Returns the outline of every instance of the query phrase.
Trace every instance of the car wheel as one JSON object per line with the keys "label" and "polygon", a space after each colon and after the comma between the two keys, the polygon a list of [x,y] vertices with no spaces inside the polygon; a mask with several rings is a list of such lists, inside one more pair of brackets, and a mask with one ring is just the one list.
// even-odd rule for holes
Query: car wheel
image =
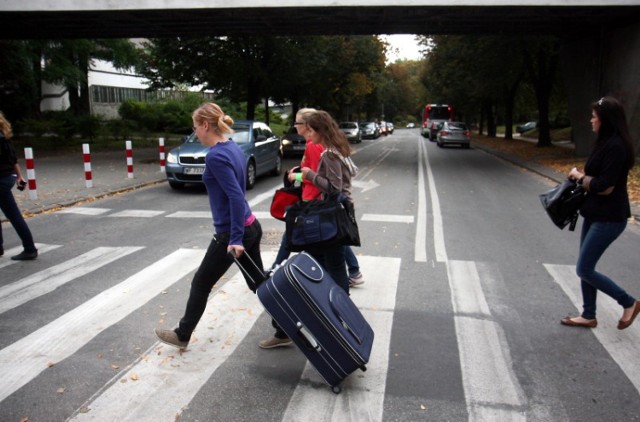
{"label": "car wheel", "polygon": [[282,159],[280,155],[278,155],[276,159],[276,165],[274,169],[272,170],[271,175],[273,176],[277,176],[281,175],[282,169]]}
{"label": "car wheel", "polygon": [[437,146],[441,148],[443,147],[442,143],[439,141],[437,141]]}
{"label": "car wheel", "polygon": [[256,171],[255,162],[252,160],[250,160],[247,165],[247,170],[246,189],[248,190],[252,189],[255,185],[256,179]]}
{"label": "car wheel", "polygon": [[169,184],[172,189],[179,190],[183,189],[185,185],[184,183],[172,181],[171,180],[167,182],[169,183]]}

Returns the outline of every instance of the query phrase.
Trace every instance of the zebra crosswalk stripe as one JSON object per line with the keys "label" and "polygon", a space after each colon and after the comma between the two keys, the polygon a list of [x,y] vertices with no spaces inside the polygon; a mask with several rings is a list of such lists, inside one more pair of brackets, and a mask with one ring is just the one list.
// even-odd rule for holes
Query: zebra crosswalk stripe
{"label": "zebra crosswalk stripe", "polygon": [[194,250],[180,249],[111,288],[106,290],[69,312],[18,341],[0,350],[0,401],[36,377],[49,366],[67,358],[103,331],[121,320],[175,282],[197,267],[204,255],[205,250]]}
{"label": "zebra crosswalk stripe", "polygon": [[297,386],[289,402],[283,421],[335,420],[344,419],[346,414],[350,414],[352,418],[346,420],[368,420],[377,421],[382,420],[385,389],[389,358],[390,339],[401,260],[397,258],[365,256],[358,257],[361,270],[367,277],[366,283],[360,287],[351,289],[351,297],[361,310],[375,332],[374,342],[369,364],[366,372],[356,371],[343,382],[341,394],[335,395],[329,387],[319,389],[314,387],[324,383],[308,362]]}
{"label": "zebra crosswalk stripe", "polygon": [[0,314],[29,301],[50,292],[63,285],[79,277],[83,276],[116,260],[144,248],[140,247],[99,247],[72,259],[0,288]]}
{"label": "zebra crosswalk stripe", "polygon": [[[599,294],[597,314],[599,325],[592,332],[607,351],[625,373],[638,392],[640,392],[640,365],[638,365],[638,350],[640,350],[640,334],[638,330],[629,329],[622,331],[613,329],[622,314],[622,307],[606,294]],[[582,300],[580,282],[575,273],[575,266],[564,265],[544,264],[544,266],[553,279],[562,289],[578,310],[582,311]]]}
{"label": "zebra crosswalk stripe", "polygon": [[[63,245],[55,245],[36,243],[36,247],[39,255],[49,252],[62,246]],[[5,256],[8,257],[19,254],[23,250],[22,246],[18,246],[20,247],[16,247],[6,250],[5,251]],[[0,263],[0,269],[8,266],[16,264],[21,261],[8,260],[7,261]]]}
{"label": "zebra crosswalk stripe", "polygon": [[[115,382],[98,397],[86,405],[88,412],[75,414],[71,421],[105,420],[130,421],[148,420],[153,421],[174,421],[176,417],[202,387],[212,376],[215,383],[215,371],[234,351],[247,334],[263,310],[257,298],[247,287],[242,275],[238,272],[211,297],[204,314],[192,336],[187,352],[181,354],[178,349],[157,342],[135,365],[116,378],[130,380],[135,373],[136,382]],[[263,255],[264,262],[270,262],[275,257],[271,253],[270,256]]]}

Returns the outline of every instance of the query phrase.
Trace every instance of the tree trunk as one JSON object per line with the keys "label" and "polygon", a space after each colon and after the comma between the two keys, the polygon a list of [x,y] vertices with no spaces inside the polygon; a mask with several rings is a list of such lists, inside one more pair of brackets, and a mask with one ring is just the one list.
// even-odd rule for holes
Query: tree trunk
{"label": "tree trunk", "polygon": [[513,139],[513,119],[514,107],[517,91],[522,77],[520,74],[516,79],[511,86],[505,86],[504,93],[505,117],[505,131],[504,138],[509,140]]}
{"label": "tree trunk", "polygon": [[484,106],[487,119],[487,135],[491,137],[495,137],[497,132],[496,127],[495,116],[493,102],[490,100],[484,100]]}
{"label": "tree trunk", "polygon": [[525,60],[527,69],[533,85],[536,97],[539,115],[538,124],[538,130],[539,134],[537,146],[540,147],[551,146],[551,140],[549,118],[549,101],[559,58],[559,45],[558,40],[552,40],[550,44],[542,40],[536,45],[536,58],[535,63],[526,43],[524,46]]}

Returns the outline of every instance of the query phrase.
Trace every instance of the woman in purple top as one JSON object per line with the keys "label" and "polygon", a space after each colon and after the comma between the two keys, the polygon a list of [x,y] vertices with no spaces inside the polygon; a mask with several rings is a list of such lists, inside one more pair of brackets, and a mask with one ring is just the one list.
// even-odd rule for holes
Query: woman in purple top
{"label": "woman in purple top", "polygon": [[[246,184],[246,160],[243,152],[229,137],[232,132],[233,119],[225,114],[219,106],[213,103],[206,103],[194,111],[192,116],[195,134],[204,146],[209,147],[205,160],[205,170],[202,178],[207,190],[215,229],[215,234],[203,260],[192,281],[191,288],[184,315],[181,319],[178,327],[173,330],[156,328],[155,333],[162,342],[183,349],[187,347],[191,335],[204,312],[211,289],[234,262],[229,253],[234,251],[247,269],[253,268],[245,255],[249,255],[258,268],[263,268],[260,252],[260,241],[263,233],[260,224],[253,214],[245,198]],[[252,274],[252,278],[259,282],[263,280],[264,274]]]}

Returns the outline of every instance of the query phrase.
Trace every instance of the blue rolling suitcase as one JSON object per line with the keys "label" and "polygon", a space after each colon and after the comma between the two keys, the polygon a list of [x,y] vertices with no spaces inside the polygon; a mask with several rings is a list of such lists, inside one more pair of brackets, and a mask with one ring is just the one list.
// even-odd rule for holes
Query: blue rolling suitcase
{"label": "blue rolling suitcase", "polygon": [[307,253],[303,252],[291,257],[257,288],[258,298],[271,316],[295,343],[335,393],[340,393],[342,380],[357,369],[366,370],[373,342],[374,332],[361,313],[343,289],[337,285],[328,273]]}

